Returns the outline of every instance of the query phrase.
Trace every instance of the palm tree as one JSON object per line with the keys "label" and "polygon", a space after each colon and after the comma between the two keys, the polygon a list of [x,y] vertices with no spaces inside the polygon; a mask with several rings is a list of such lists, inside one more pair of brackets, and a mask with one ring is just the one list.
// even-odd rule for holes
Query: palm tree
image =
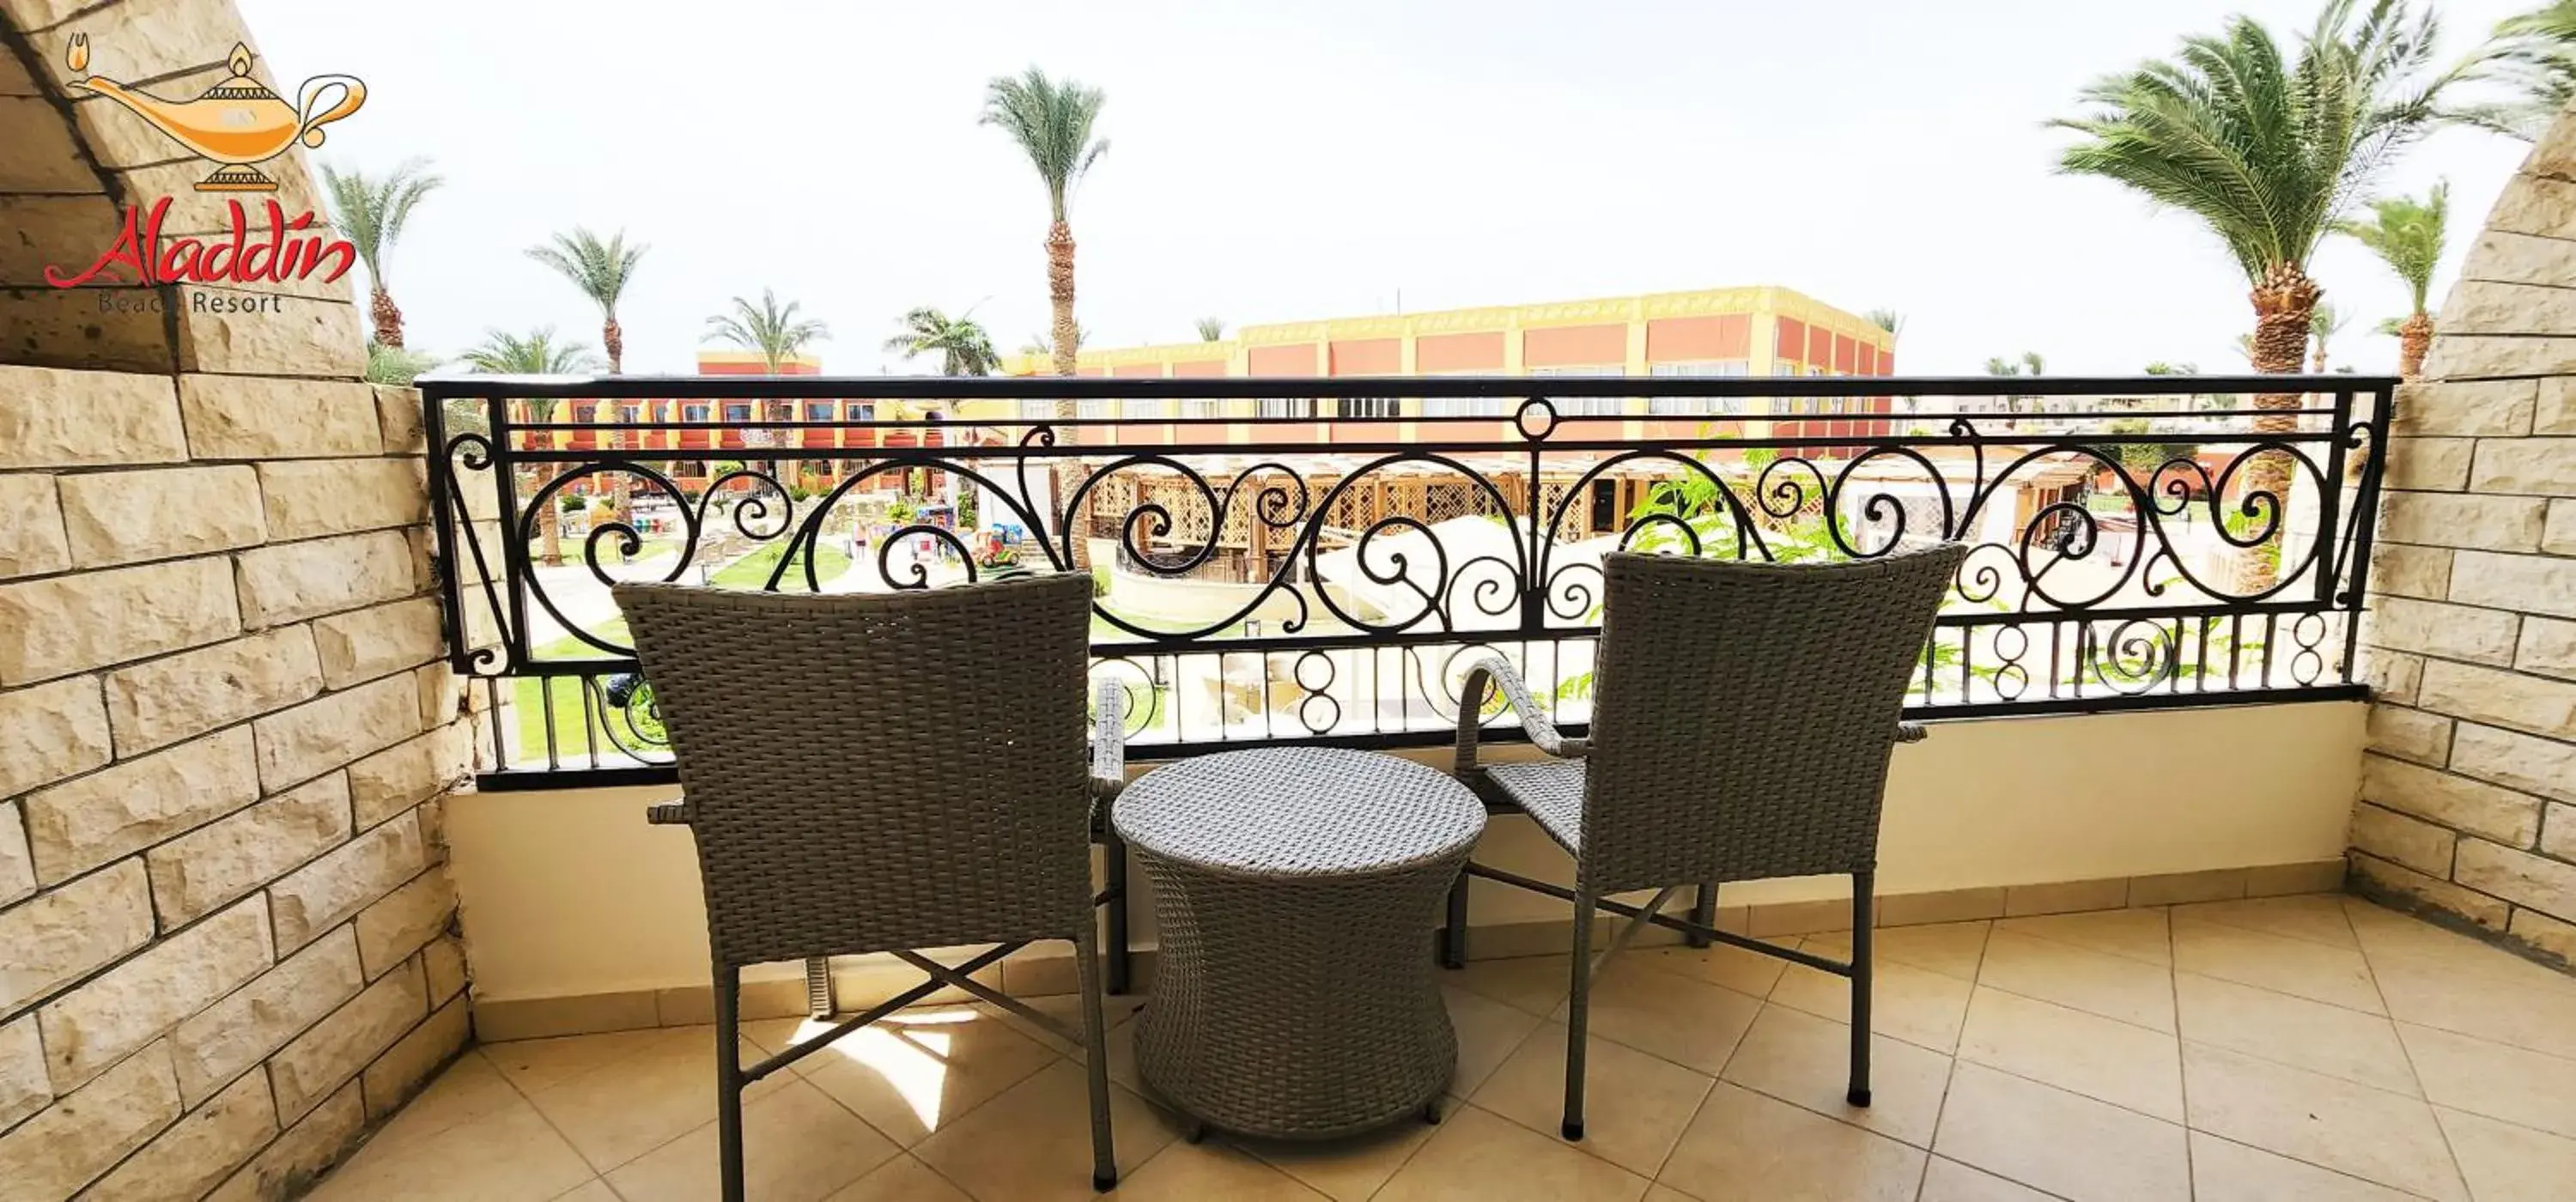
{"label": "palm tree", "polygon": [[1102,92],[1071,80],[1053,81],[1033,65],[1022,76],[991,79],[981,123],[1003,127],[1028,157],[1046,189],[1052,218],[1046,241],[1056,375],[1072,376],[1076,367],[1074,241],[1070,231],[1067,206],[1070,189],[1110,145],[1092,137],[1092,129],[1105,98]]}
{"label": "palm tree", "polygon": [[2328,343],[2348,322],[2348,317],[2340,313],[2330,303],[2320,300],[2311,312],[2310,331],[2313,345],[2311,372],[2315,374],[2325,374],[2328,367]]}
{"label": "palm tree", "polygon": [[908,311],[901,320],[902,333],[883,342],[883,350],[911,359],[922,354],[935,353],[942,355],[941,374],[949,377],[990,375],[999,367],[1000,359],[985,329],[968,314],[951,320],[938,308],[924,306]]}
{"label": "palm tree", "polygon": [[576,227],[569,234],[555,233],[551,244],[528,248],[528,256],[554,269],[572,283],[600,309],[603,319],[603,344],[610,374],[622,374],[622,329],[616,317],[616,306],[648,246],[640,243],[628,247],[622,230],[604,242],[586,228]]}
{"label": "palm tree", "polygon": [[343,173],[326,163],[321,168],[336,223],[355,248],[366,269],[371,287],[371,314],[376,341],[390,348],[403,349],[402,315],[387,289],[384,265],[386,252],[398,241],[413,210],[426,195],[443,184],[443,178],[428,172],[428,159],[407,159],[381,178],[354,171]]}
{"label": "palm tree", "polygon": [[[2307,271],[2308,260],[2331,224],[2398,154],[2440,122],[2464,117],[2439,105],[2445,88],[2472,73],[2467,65],[2429,72],[2437,26],[2430,11],[2411,19],[2404,0],[2327,0],[2313,28],[2288,55],[2263,24],[2231,16],[2218,34],[2187,37],[2174,56],[2099,80],[2080,93],[2087,112],[2051,123],[2083,136],[2061,154],[2060,171],[2108,178],[2203,220],[2235,256],[2250,284],[2255,320],[2250,359],[2258,373],[2296,373],[2301,367],[2321,289]],[[2258,455],[2246,474],[2248,488],[2286,499],[2291,462],[2280,452]],[[2239,583],[2250,591],[2268,587],[2276,572],[2277,541],[2242,561]],[[2296,410],[2302,400],[2292,393],[2256,396],[2258,410]],[[2266,414],[2255,419],[2258,433],[2294,430],[2295,416]]]}
{"label": "palm tree", "polygon": [[732,312],[709,316],[701,342],[723,342],[761,354],[768,374],[776,375],[781,365],[795,358],[810,343],[830,339],[828,327],[819,320],[798,317],[802,303],[791,301],[782,307],[775,299],[774,291],[764,288],[758,307],[740,296],[731,297]]}
{"label": "palm tree", "polygon": [[[801,302],[790,301],[781,307],[772,290],[765,287],[758,307],[739,295],[729,299],[733,311],[708,317],[702,342],[720,341],[761,354],[767,373],[775,376],[782,365],[796,358],[809,343],[830,339],[828,328],[822,321],[799,317]],[[794,401],[772,400],[763,403],[763,421],[794,421]],[[765,430],[746,433],[747,444],[756,437],[765,446],[776,432]],[[765,462],[772,478],[778,474],[779,460],[772,458]]]}
{"label": "palm tree", "polygon": [[2536,141],[2570,103],[2576,103],[2576,0],[2554,0],[2539,9],[2500,21],[2483,53],[2482,75],[2514,93],[2512,100],[2472,108],[2465,114],[2470,123],[2528,141]]}
{"label": "palm tree", "polygon": [[[1019,353],[1038,356],[1051,356],[1055,350],[1051,333],[1042,331],[1031,335],[1019,348]],[[1073,346],[1078,355],[1080,348],[1088,342],[1088,329],[1077,322],[1073,339]]]}
{"label": "palm tree", "polygon": [[[471,371],[488,374],[551,375],[584,374],[598,370],[601,362],[588,348],[576,342],[556,343],[552,326],[544,326],[521,336],[489,329],[482,343],[461,356]],[[542,544],[542,561],[550,567],[562,564],[558,498],[550,498],[536,513]],[[559,402],[554,398],[529,397],[521,401],[527,420],[541,425],[552,421]],[[553,468],[541,465],[535,469],[534,487],[539,492],[552,477]]]}
{"label": "palm tree", "polygon": [[2408,286],[2411,303],[2409,316],[2381,327],[2384,332],[2396,334],[2400,341],[2400,375],[2410,380],[2419,376],[2433,336],[2433,323],[2427,308],[2432,276],[2444,248],[2448,187],[2447,180],[2436,184],[2423,201],[2401,196],[2370,201],[2371,220],[2336,222],[2334,230],[2357,240],[2383,260]]}
{"label": "palm tree", "polygon": [[1212,316],[1204,316],[1195,320],[1194,327],[1201,341],[1210,343],[1220,341],[1224,336],[1227,324],[1223,319]]}
{"label": "palm tree", "polygon": [[1904,323],[1904,316],[1894,309],[1882,307],[1869,310],[1864,316],[1870,323],[1885,331],[1892,336],[1899,334]]}
{"label": "palm tree", "polygon": [[437,357],[421,352],[387,346],[371,338],[366,347],[368,359],[363,377],[368,383],[399,385],[408,385],[437,362]]}

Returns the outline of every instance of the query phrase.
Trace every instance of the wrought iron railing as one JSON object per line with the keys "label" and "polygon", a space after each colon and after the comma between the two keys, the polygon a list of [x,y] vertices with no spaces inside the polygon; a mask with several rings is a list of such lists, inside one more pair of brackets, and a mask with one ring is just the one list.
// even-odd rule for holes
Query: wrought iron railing
{"label": "wrought iron railing", "polygon": [[[423,382],[452,666],[473,679],[489,716],[477,739],[486,788],[670,779],[668,747],[607,587],[625,579],[827,591],[929,587],[1014,570],[1089,570],[1102,581],[1094,625],[1094,676],[1123,681],[1138,754],[1289,741],[1388,746],[1443,740],[1468,666],[1489,653],[1513,658],[1575,730],[1587,719],[1602,553],[1614,549],[1788,560],[1874,556],[1925,539],[1974,543],[1926,649],[1908,712],[1929,718],[2357,697],[2352,664],[2393,381],[2366,377],[2161,377],[2132,378],[1752,378],[1179,380],[475,377]],[[765,401],[752,424],[686,419],[743,399]],[[1364,398],[1369,416],[1331,416]]]}

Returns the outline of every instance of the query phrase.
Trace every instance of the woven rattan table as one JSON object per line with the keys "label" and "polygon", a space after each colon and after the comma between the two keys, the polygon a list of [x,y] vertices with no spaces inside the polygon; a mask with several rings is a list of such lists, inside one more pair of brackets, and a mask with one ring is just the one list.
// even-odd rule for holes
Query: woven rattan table
{"label": "woven rattan table", "polygon": [[1279,1138],[1326,1138],[1362,1131],[1416,1114],[1432,1120],[1456,1065],[1456,1040],[1437,986],[1431,936],[1433,918],[1486,822],[1482,802],[1447,774],[1395,757],[1346,750],[1285,748],[1211,754],[1157,769],[1131,784],[1113,806],[1115,830],[1136,850],[1154,888],[1160,947],[1150,1001],[1137,1022],[1136,1061],[1145,1083],[1192,1120],[1194,1134],[1206,1127]]}

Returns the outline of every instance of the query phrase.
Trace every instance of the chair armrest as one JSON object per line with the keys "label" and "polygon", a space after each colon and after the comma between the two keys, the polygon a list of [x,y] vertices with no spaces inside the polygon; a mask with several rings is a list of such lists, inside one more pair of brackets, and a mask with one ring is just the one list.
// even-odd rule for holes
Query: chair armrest
{"label": "chair armrest", "polygon": [[1581,758],[1589,748],[1585,740],[1565,738],[1540,706],[1535,704],[1524,681],[1507,660],[1493,656],[1475,665],[1465,680],[1459,703],[1456,769],[1462,775],[1476,769],[1480,734],[1483,723],[1482,709],[1489,681],[1501,688],[1509,709],[1516,714],[1528,739],[1544,753],[1561,758]]}
{"label": "chair armrest", "polygon": [[1901,721],[1896,726],[1896,742],[1903,743],[1920,742],[1927,737],[1928,731],[1919,723]]}
{"label": "chair armrest", "polygon": [[690,825],[694,816],[685,801],[676,803],[658,804],[647,807],[646,816],[649,825]]}
{"label": "chair armrest", "polygon": [[1125,691],[1116,681],[1103,680],[1097,690],[1095,727],[1090,746],[1091,759],[1090,774],[1091,796],[1103,800],[1115,796],[1124,786],[1124,728]]}

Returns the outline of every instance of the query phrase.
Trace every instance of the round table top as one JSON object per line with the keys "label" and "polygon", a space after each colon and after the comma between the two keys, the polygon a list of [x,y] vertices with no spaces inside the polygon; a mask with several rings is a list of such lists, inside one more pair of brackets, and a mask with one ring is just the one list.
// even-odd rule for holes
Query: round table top
{"label": "round table top", "polygon": [[1199,756],[1155,769],[1136,780],[1113,803],[1112,822],[1121,837],[1151,855],[1213,869],[1273,876],[1353,875],[1395,870],[1461,853],[1477,839],[1485,825],[1485,808],[1470,790],[1443,772],[1393,756],[1334,748],[1267,748]]}

